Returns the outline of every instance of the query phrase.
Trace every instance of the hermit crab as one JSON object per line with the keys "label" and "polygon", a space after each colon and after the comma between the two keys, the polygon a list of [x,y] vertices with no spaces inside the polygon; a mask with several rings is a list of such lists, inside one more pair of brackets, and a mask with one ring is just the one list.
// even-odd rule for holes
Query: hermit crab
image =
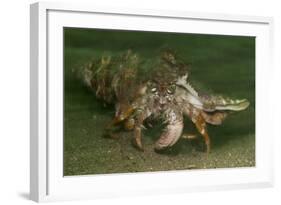
{"label": "hermit crab", "polygon": [[78,74],[85,83],[94,93],[97,97],[110,104],[114,104],[115,108],[115,115],[112,120],[106,128],[110,132],[115,126],[123,126],[128,130],[133,131],[133,135],[134,143],[140,150],[144,149],[142,143],[142,130],[146,121],[151,119],[160,120],[165,124],[165,128],[158,139],[155,143],[155,151],[163,150],[172,146],[183,136],[184,121],[184,117],[190,118],[199,132],[203,137],[206,147],[207,154],[210,152],[210,138],[207,131],[207,124],[220,125],[230,111],[241,111],[245,109],[250,105],[248,99],[231,99],[216,95],[202,95],[195,90],[189,81],[189,65],[179,58],[173,51],[168,49],[160,53],[153,62],[141,57],[130,50],[125,53],[115,57],[108,55],[90,62],[80,68]]}

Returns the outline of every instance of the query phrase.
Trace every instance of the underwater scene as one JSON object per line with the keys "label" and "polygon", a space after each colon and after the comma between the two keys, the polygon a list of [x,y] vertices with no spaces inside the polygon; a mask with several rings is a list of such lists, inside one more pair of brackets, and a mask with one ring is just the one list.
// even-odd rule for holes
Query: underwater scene
{"label": "underwater scene", "polygon": [[64,165],[64,176],[161,171],[249,167],[255,166],[255,37],[179,33],[72,28],[64,27],[64,117],[63,121],[64,131],[63,155]]}

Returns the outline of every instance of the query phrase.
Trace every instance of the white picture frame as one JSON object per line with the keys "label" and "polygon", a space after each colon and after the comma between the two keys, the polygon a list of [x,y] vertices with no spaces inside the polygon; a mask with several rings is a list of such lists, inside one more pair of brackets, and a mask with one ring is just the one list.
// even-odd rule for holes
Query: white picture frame
{"label": "white picture frame", "polygon": [[[31,67],[30,78],[30,113],[31,118],[30,139],[30,198],[36,202],[46,201],[80,199],[89,199],[93,198],[150,194],[229,189],[260,187],[273,187],[273,135],[268,127],[273,115],[266,110],[269,104],[268,92],[270,85],[273,37],[272,38],[273,19],[269,17],[248,16],[176,11],[165,11],[118,8],[98,8],[94,5],[40,2],[31,5],[30,22],[30,48],[31,56],[30,63]],[[121,29],[155,31],[167,31],[231,35],[256,36],[256,166],[252,168],[236,168],[232,169],[175,171],[146,173],[67,177],[63,177],[62,138],[62,97],[63,93],[62,82],[63,59],[62,54],[62,30],[63,26],[74,27]],[[189,30],[180,26],[183,24],[190,24]]]}

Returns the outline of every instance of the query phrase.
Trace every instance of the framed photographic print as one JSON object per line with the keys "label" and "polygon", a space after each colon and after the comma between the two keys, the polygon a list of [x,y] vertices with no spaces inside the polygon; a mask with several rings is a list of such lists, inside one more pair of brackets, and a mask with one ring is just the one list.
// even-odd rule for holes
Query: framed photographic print
{"label": "framed photographic print", "polygon": [[269,127],[271,115],[268,111],[269,99],[270,74],[272,58],[272,19],[268,17],[241,16],[220,14],[114,8],[97,8],[93,5],[45,3],[31,4],[31,149],[30,153],[31,167],[30,198],[36,201],[46,201],[164,193],[272,186],[273,180],[272,143],[273,139]]}

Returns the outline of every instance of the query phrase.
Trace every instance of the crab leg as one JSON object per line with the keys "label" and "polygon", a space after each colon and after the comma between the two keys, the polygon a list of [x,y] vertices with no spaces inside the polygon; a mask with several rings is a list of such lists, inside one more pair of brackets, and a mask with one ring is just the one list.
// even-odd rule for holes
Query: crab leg
{"label": "crab leg", "polygon": [[107,136],[111,138],[118,138],[118,135],[115,134],[116,130],[115,131],[115,126],[116,126],[122,122],[127,120],[133,112],[133,108],[129,106],[125,108],[127,109],[119,110],[118,111],[113,119],[109,123],[106,127],[105,131],[104,136]]}
{"label": "crab leg", "polygon": [[141,149],[139,150],[144,151],[142,144],[141,138],[142,136],[141,132],[141,128],[142,127],[139,126],[135,127],[134,134],[135,143],[138,149]]}
{"label": "crab leg", "polygon": [[209,136],[207,132],[206,125],[206,123],[202,115],[200,113],[196,118],[195,123],[196,127],[199,132],[203,137],[206,145],[207,153],[207,155],[210,151],[210,140]]}
{"label": "crab leg", "polygon": [[189,140],[192,140],[197,139],[198,136],[194,134],[187,133],[183,133],[185,134],[182,134],[181,138]]}
{"label": "crab leg", "polygon": [[[209,136],[207,132],[206,123],[207,114],[204,113],[197,109],[192,106],[188,106],[190,105],[188,103],[184,110],[184,114],[188,116],[192,121],[195,125],[200,134],[203,136],[207,151],[207,155],[210,151],[210,140]],[[216,124],[219,124],[220,123],[222,119],[221,118],[215,119],[214,115],[212,119],[213,123],[212,124],[218,123]],[[220,117],[225,117],[225,115],[224,115]],[[211,121],[211,119],[208,119],[208,121]],[[207,116],[210,118],[211,118],[211,116]]]}
{"label": "crab leg", "polygon": [[123,121],[129,118],[132,113],[133,113],[134,109],[131,107],[129,107],[125,109],[118,112],[111,122],[108,124],[107,129],[109,129],[110,131],[111,127],[112,127],[117,125]]}
{"label": "crab leg", "polygon": [[142,136],[142,132],[141,131],[144,126],[143,125],[144,120],[150,116],[151,114],[151,112],[140,109],[136,111],[135,121],[134,134],[134,142],[137,147],[138,148],[142,151],[144,151],[142,144],[142,139],[141,141]]}

